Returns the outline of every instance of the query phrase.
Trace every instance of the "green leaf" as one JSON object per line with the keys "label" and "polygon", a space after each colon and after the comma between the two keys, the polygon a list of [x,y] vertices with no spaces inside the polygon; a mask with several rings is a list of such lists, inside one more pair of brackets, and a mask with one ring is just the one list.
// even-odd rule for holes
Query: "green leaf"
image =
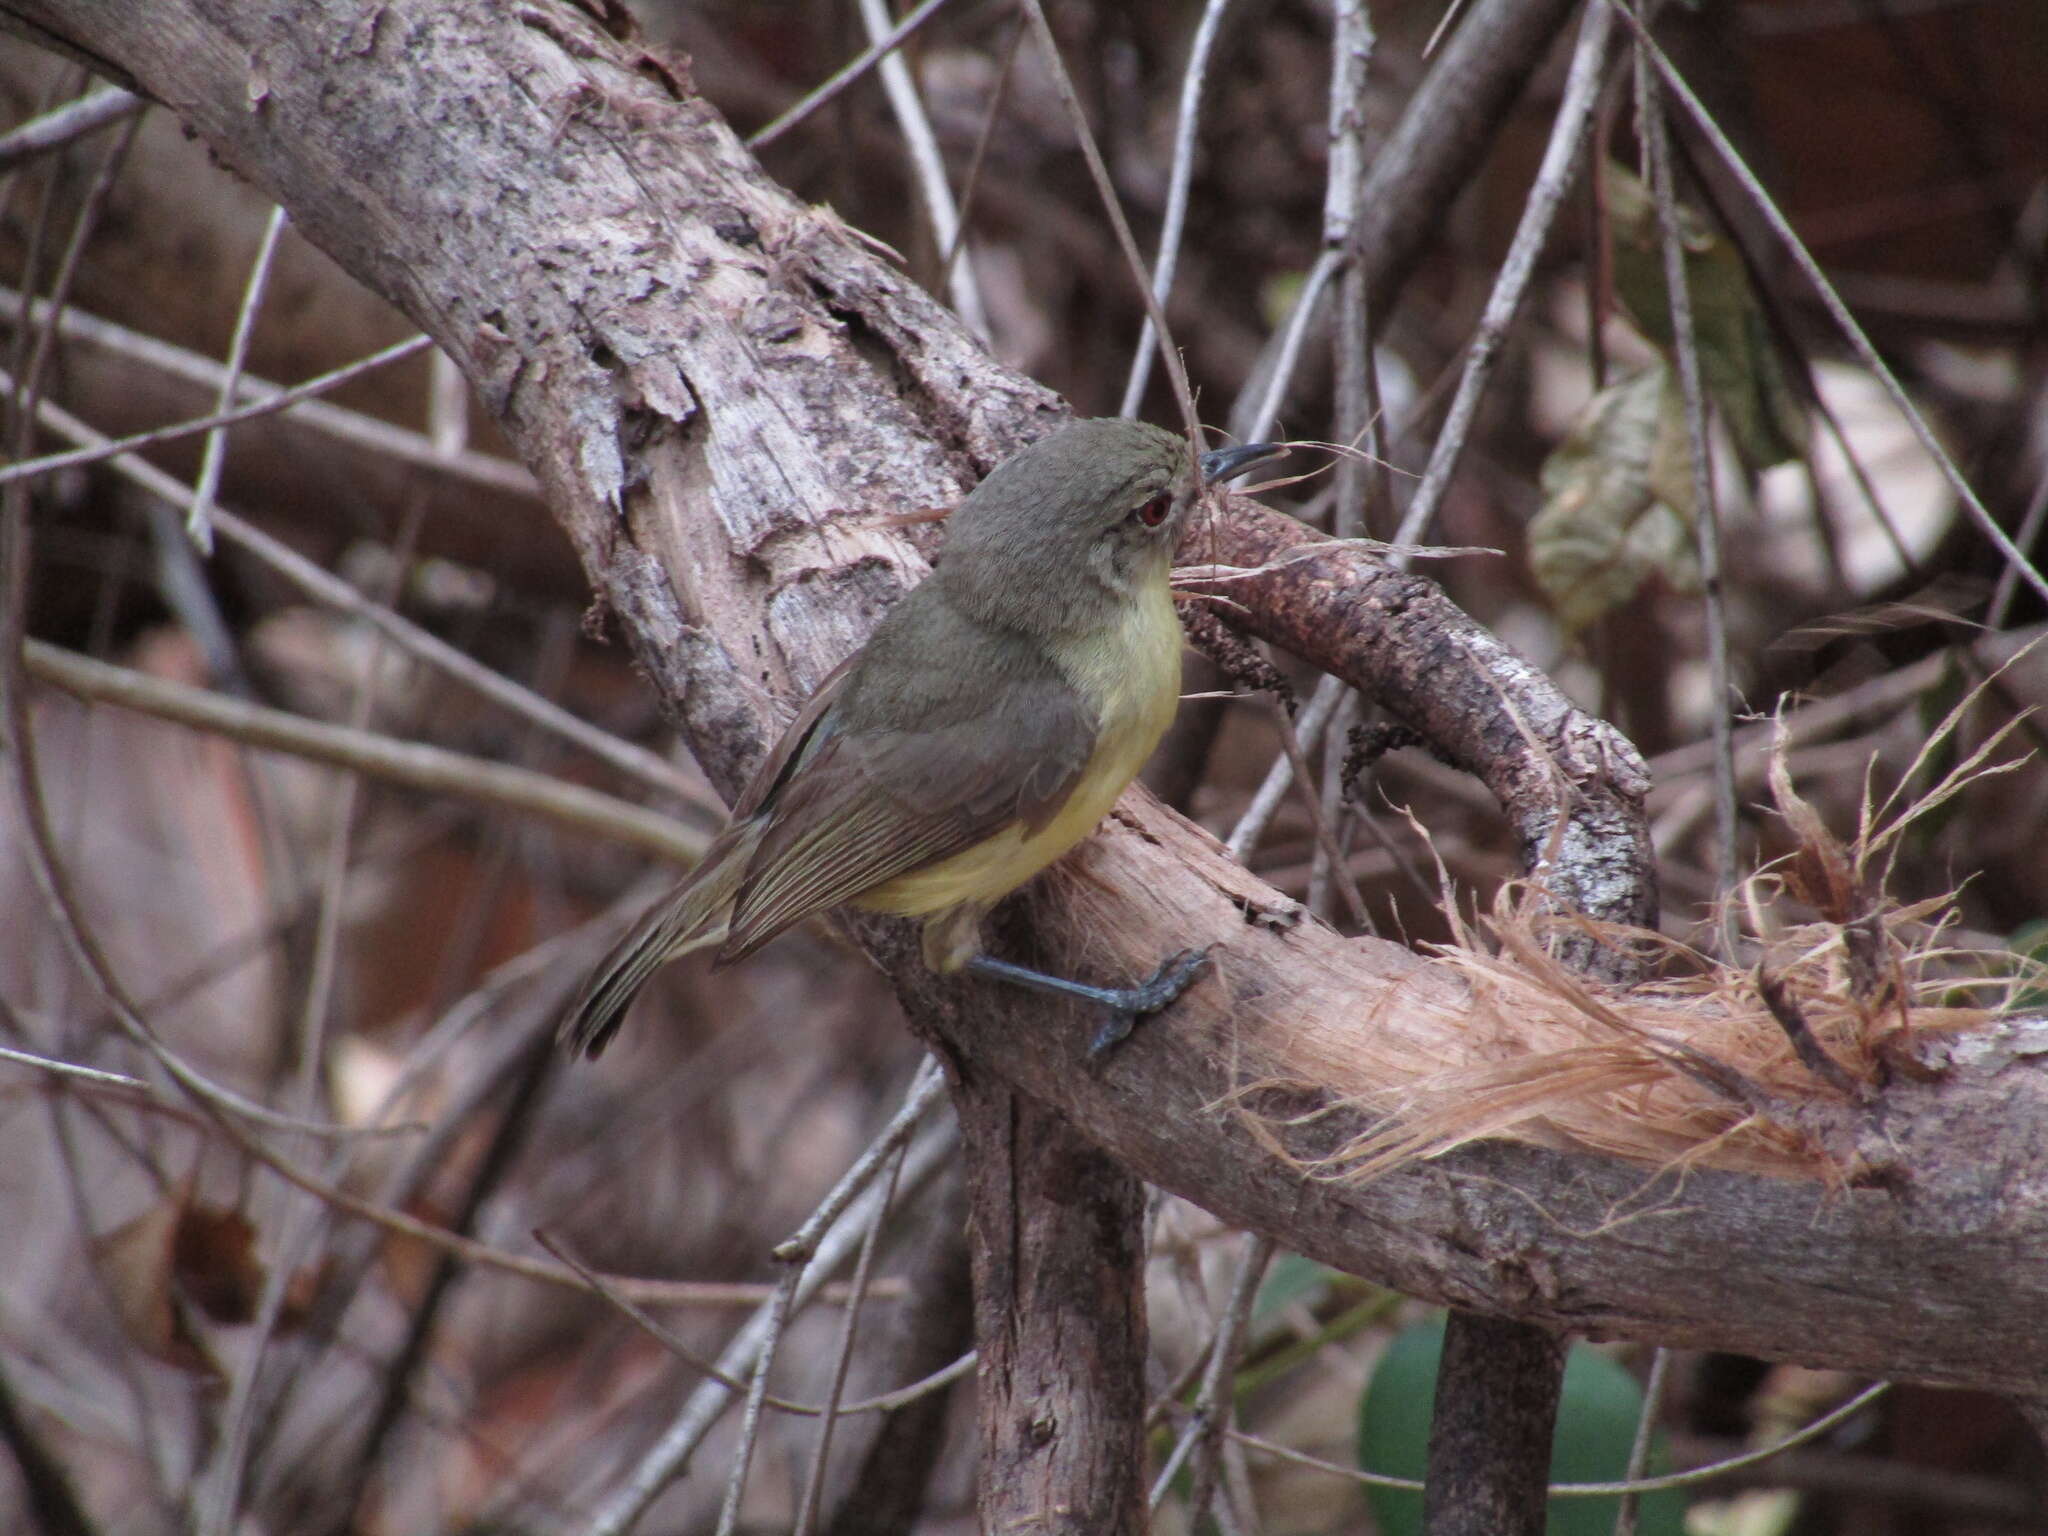
{"label": "green leaf", "polygon": [[[1790,385],[1739,251],[1692,209],[1680,203],[1678,215],[1686,278],[1703,386],[1722,413],[1740,457],[1750,469],[1758,470],[1804,455],[1809,434],[1805,411]],[[1670,358],[1674,338],[1657,213],[1649,189],[1626,169],[1611,160],[1605,169],[1605,203],[1611,234],[1615,290],[1635,326]]]}
{"label": "green leaf", "polygon": [[[1445,1327],[1440,1319],[1411,1327],[1395,1338],[1376,1368],[1360,1405],[1357,1454],[1361,1467],[1374,1472],[1421,1478],[1425,1470],[1430,1419]],[[1550,1474],[1552,1482],[1618,1481],[1624,1476],[1642,1403],[1641,1389],[1623,1367],[1590,1346],[1576,1345],[1568,1356]],[[1610,1536],[1619,1497],[1550,1499],[1545,1523],[1549,1536]],[[1374,1487],[1367,1490],[1381,1536],[1421,1536],[1422,1494]],[[1683,1536],[1685,1496],[1676,1490],[1645,1495],[1640,1502],[1639,1530],[1643,1536]],[[1651,1471],[1669,1467],[1662,1435],[1653,1438]]]}
{"label": "green leaf", "polygon": [[1254,1321],[1263,1321],[1275,1311],[1296,1301],[1307,1299],[1325,1288],[1336,1273],[1325,1266],[1296,1253],[1282,1252],[1275,1257],[1257,1293],[1251,1314]]}
{"label": "green leaf", "polygon": [[1692,525],[1693,500],[1689,450],[1678,389],[1668,366],[1660,364],[1633,375],[1596,395],[1540,472],[1545,504],[1528,528],[1532,567],[1567,632],[1574,635],[1633,596],[1648,575],[1659,572],[1676,591],[1696,591],[1699,579]]}

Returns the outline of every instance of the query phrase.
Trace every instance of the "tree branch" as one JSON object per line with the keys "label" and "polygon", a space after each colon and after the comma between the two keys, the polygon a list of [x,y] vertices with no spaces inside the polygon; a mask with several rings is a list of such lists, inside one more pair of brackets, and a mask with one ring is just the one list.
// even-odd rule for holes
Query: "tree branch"
{"label": "tree branch", "polygon": [[[757,758],[795,698],[847,651],[924,562],[907,535],[864,524],[858,514],[950,503],[972,476],[1056,417],[1056,401],[990,361],[934,303],[836,222],[776,189],[688,87],[686,67],[609,35],[581,9],[535,0],[513,12],[484,0],[402,0],[221,8],[191,0],[6,0],[6,8],[131,73],[350,270],[401,306],[457,359],[516,444],[709,771],[728,789]],[[2047,1029],[2020,1019],[1918,1040],[1916,1070],[1889,1083],[1877,1111],[1896,1171],[1887,1189],[1701,1168],[1682,1175],[1570,1145],[1480,1144],[1362,1186],[1304,1178],[1301,1166],[1363,1128],[1353,1097],[1518,1048],[1452,973],[1392,945],[1331,935],[1217,851],[1206,834],[1135,792],[1070,868],[1021,901],[1007,930],[1078,971],[1127,976],[1183,945],[1216,942],[1218,970],[1098,1072],[1077,1067],[1084,1020],[926,972],[901,926],[858,925],[917,1017],[965,1060],[1065,1117],[1130,1169],[1286,1246],[1421,1296],[1573,1329],[1940,1382],[2036,1392],[2048,1378],[2048,1149],[2034,1131],[2048,1114]],[[1425,691],[1458,678],[1499,702],[1481,736],[1509,729],[1545,769],[1515,819],[1567,878],[1603,884],[1598,848],[1574,856],[1584,814],[1628,814],[1634,763],[1501,646],[1433,635],[1415,616],[1441,600],[1339,551],[1315,557],[1297,627],[1361,646],[1366,687]],[[1252,1083],[1303,1084],[1257,1098],[1263,1120],[1220,1106]],[[1381,649],[1420,657],[1410,671],[1373,672]],[[1319,1116],[1275,1129],[1282,1106]]]}

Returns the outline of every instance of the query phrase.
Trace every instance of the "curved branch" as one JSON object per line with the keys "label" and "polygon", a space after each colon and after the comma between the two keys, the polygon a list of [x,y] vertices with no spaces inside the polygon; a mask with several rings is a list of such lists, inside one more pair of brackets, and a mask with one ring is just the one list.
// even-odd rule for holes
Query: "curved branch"
{"label": "curved branch", "polygon": [[[795,697],[845,654],[923,562],[917,547],[864,514],[951,502],[972,475],[1054,419],[1057,402],[987,359],[941,309],[840,224],[775,188],[688,86],[686,67],[610,35],[581,8],[537,0],[510,11],[487,0],[308,0],[297,6],[225,7],[194,0],[4,0],[4,8],[133,74],[350,270],[401,306],[457,359],[545,485],[588,570],[713,775],[730,786],[758,755]],[[928,976],[900,927],[860,925],[914,1013],[964,1063],[1049,1105],[1143,1176],[1298,1250],[1422,1296],[1583,1331],[1792,1359],[1878,1374],[2037,1393],[2048,1378],[2048,1149],[2031,1130],[2048,1118],[2048,1030],[2021,1020],[1934,1039],[1883,1094],[1874,1123],[1892,1157],[1886,1188],[1827,1187],[1810,1178],[1657,1169],[1589,1151],[1489,1142],[1360,1186],[1305,1178],[1300,1166],[1361,1128],[1345,1099],[1440,1064],[1514,1049],[1448,969],[1381,942],[1339,939],[1221,854],[1205,833],[1134,792],[1068,871],[1019,903],[1013,930],[1079,971],[1129,972],[1184,944],[1217,943],[1218,971],[1098,1072],[1076,1067],[1085,1022],[1039,1004]],[[1469,666],[1480,645],[1413,627],[1432,589],[1351,566],[1334,551],[1301,584],[1297,638],[1353,636],[1367,687],[1432,689]],[[1565,706],[1546,720],[1506,690],[1495,714],[1546,763],[1521,834],[1563,849],[1588,783],[1611,782],[1615,814],[1627,815],[1632,771]],[[1249,1083],[1282,1078],[1309,1086],[1265,1093],[1263,1120],[1218,1105]],[[1438,671],[1405,683],[1388,660],[1419,649]],[[1523,665],[1504,652],[1471,686],[1486,692]],[[1277,1107],[1315,1113],[1274,1138]]]}

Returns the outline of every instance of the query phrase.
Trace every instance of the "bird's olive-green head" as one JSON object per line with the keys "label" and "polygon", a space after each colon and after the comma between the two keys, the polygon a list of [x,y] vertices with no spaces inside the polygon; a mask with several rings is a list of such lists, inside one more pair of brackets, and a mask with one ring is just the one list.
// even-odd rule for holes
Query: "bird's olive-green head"
{"label": "bird's olive-green head", "polygon": [[952,514],[938,575],[950,595],[979,616],[1030,630],[1059,627],[1067,614],[1120,600],[1144,579],[1164,580],[1182,520],[1193,500],[1195,479],[1185,438],[1148,424],[1118,420],[1084,420],[1064,427],[1001,463]]}

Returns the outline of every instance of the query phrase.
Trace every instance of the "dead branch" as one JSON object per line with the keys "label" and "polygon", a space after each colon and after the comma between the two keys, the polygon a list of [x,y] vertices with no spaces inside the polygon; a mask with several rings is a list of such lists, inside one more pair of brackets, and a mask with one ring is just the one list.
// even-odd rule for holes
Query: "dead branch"
{"label": "dead branch", "polygon": [[[174,107],[225,161],[284,203],[298,227],[432,334],[459,362],[525,458],[710,773],[730,789],[786,714],[923,564],[912,538],[845,517],[938,504],[1058,413],[1046,392],[996,367],[932,301],[828,215],[799,205],[770,183],[688,86],[687,66],[612,35],[585,10],[538,0],[513,12],[480,0],[219,9],[190,0],[6,0],[6,9]],[[1566,1145],[1484,1143],[1363,1185],[1306,1179],[1301,1168],[1365,1128],[1337,1104],[1447,1064],[1499,1061],[1525,1048],[1450,970],[1383,942],[1338,939],[1216,851],[1207,835],[1135,793],[1066,874],[1023,902],[1031,943],[1080,973],[1129,974],[1188,944],[1217,944],[1218,972],[1101,1071],[1079,1067],[1080,1019],[924,974],[907,935],[876,923],[860,929],[922,1026],[964,1059],[1063,1115],[1135,1172],[1295,1249],[1419,1295],[1582,1331],[1794,1359],[1876,1374],[2038,1393],[2048,1378],[2048,1155],[2036,1130],[2048,1108],[2042,1024],[1996,1019],[1916,1045],[1917,1072],[1893,1077],[1873,1112],[1896,1171],[1885,1187],[1831,1187],[1811,1176],[1659,1168]],[[1544,690],[1533,669],[1461,628],[1425,582],[1318,564],[1300,583],[1298,633],[1362,641],[1361,681],[1382,695],[1456,680],[1493,703],[1464,763],[1491,774],[1485,743],[1512,734],[1542,771],[1510,812],[1567,879],[1601,882],[1598,841],[1577,857],[1581,805],[1623,816],[1641,792],[1633,760]],[[1248,1116],[1224,1105],[1250,1083],[1283,1081]]]}

